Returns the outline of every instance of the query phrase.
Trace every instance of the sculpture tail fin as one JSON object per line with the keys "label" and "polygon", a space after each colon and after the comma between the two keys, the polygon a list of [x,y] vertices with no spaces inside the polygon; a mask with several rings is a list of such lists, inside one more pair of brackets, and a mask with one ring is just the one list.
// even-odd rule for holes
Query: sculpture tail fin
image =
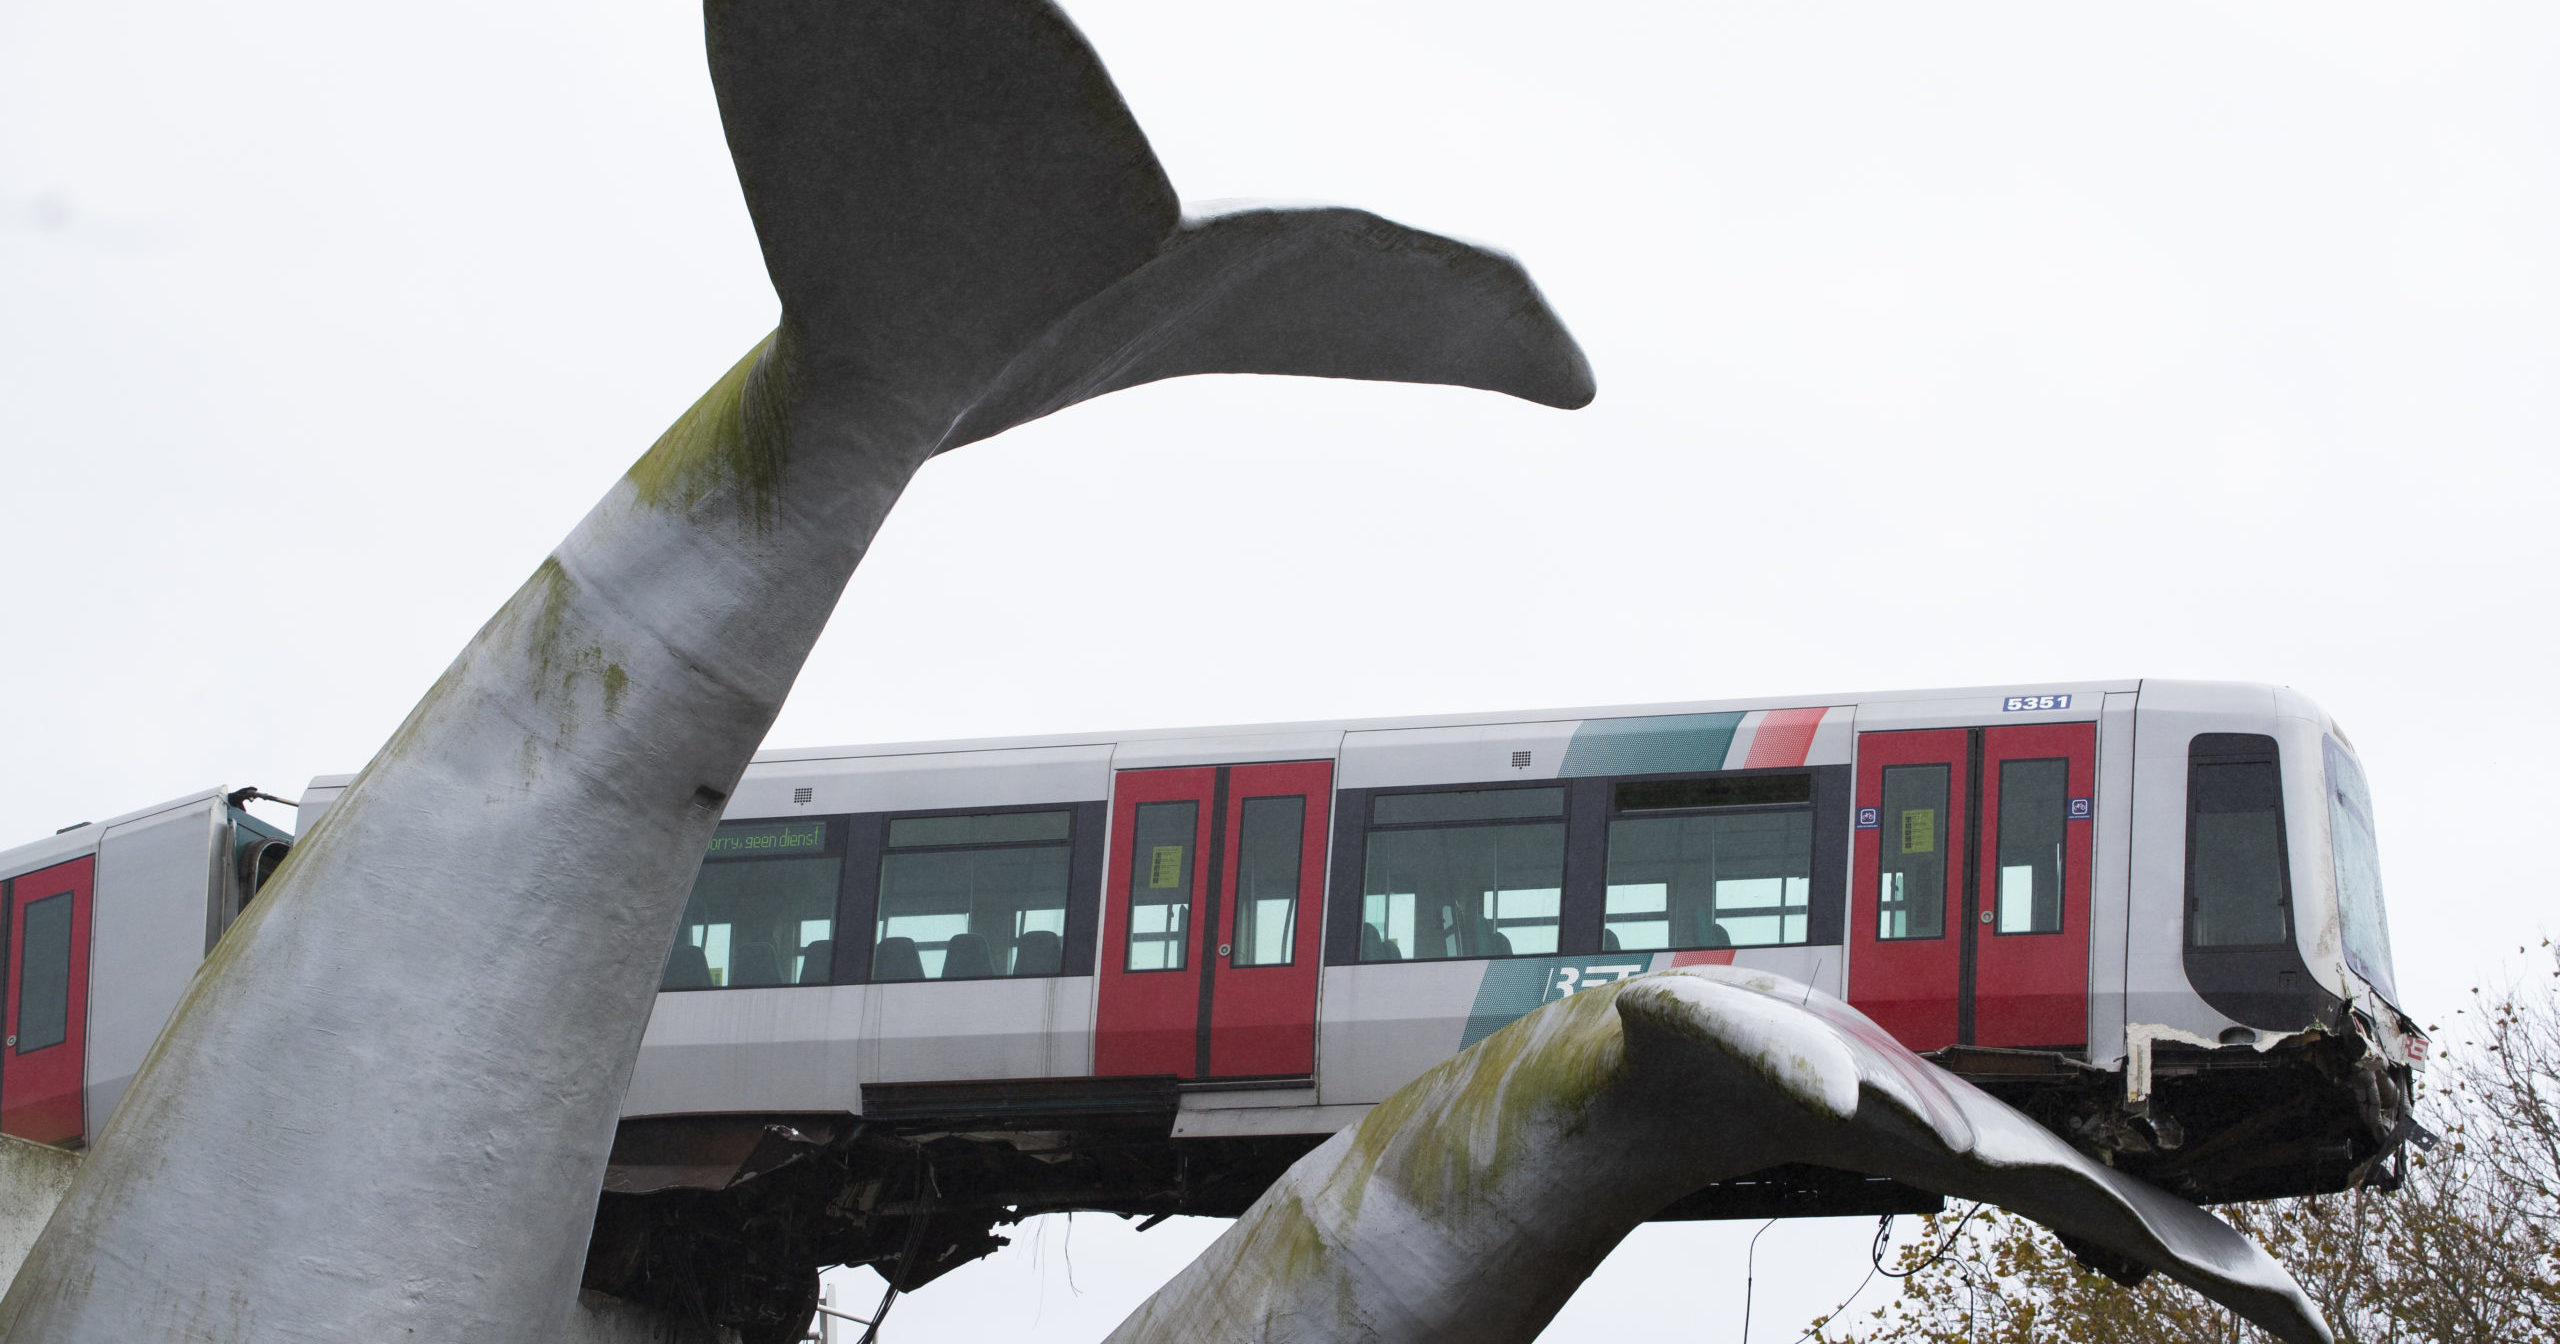
{"label": "sculpture tail fin", "polygon": [[[2091,1159],[2015,1109],[1911,1053],[1845,1003],[1772,976],[1717,967],[1695,967],[1630,981],[1615,1001],[1634,1050],[1645,1037],[1662,1045],[1655,1053],[1680,1077],[1708,1080],[1744,1114],[1777,1115],[1791,1102],[1806,1143],[1799,1160],[1886,1176],[1944,1196],[1992,1203],[2029,1218],[2125,1267],[2158,1269],[2292,1344],[2332,1344],[2333,1337],[2318,1308],[2275,1260],[2253,1242],[2197,1206]],[[1856,1102],[1845,1120],[1838,1099],[1844,1087],[1855,1088]],[[1794,1079],[1772,1059],[1814,1076]],[[1825,1097],[1829,1104],[1815,1106],[1790,1094]]]}
{"label": "sculpture tail fin", "polygon": [[830,383],[852,381],[922,406],[960,406],[1061,315],[1144,263],[1179,224],[1179,204],[1161,166],[1088,42],[1049,0],[705,0],[706,47],[724,130],[770,275],[801,358]]}
{"label": "sculpture tail fin", "polygon": [[957,447],[1095,396],[1152,381],[1201,373],[1258,373],[1446,384],[1496,391],[1567,410],[1589,403],[1595,391],[1589,363],[1523,269],[1510,256],[1347,208],[1255,209],[1185,223],[1146,264],[1073,310],[1012,361],[992,387],[955,422],[942,447]]}
{"label": "sculpture tail fin", "polygon": [[799,367],[819,385],[913,408],[946,450],[1107,391],[1188,373],[1249,372],[1445,383],[1501,391],[1553,406],[1578,407],[1592,397],[1589,365],[1518,265],[1504,255],[1347,209],[1246,210],[1186,223],[1161,166],[1091,48],[1050,0],[706,0],[707,45],[725,130]]}

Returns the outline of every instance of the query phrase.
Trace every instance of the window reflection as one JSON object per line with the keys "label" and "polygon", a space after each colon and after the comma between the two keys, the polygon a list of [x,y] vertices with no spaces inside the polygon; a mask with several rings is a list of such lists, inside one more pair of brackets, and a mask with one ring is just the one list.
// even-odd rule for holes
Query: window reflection
{"label": "window reflection", "polygon": [[2068,762],[2064,759],[2007,759],[1999,765],[1997,871],[1994,899],[1996,931],[2001,934],[2042,934],[2062,931],[2062,853],[2068,826]]}
{"label": "window reflection", "polygon": [[722,823],[711,840],[662,979],[663,989],[740,988],[829,983],[833,972],[833,922],[842,869],[841,824],[823,821]]}
{"label": "window reflection", "polygon": [[1879,852],[1878,937],[1884,940],[1939,938],[1945,934],[1945,888],[1951,837],[1947,827],[1949,768],[1946,764],[1886,766],[1882,773]]}
{"label": "window reflection", "polygon": [[1130,916],[1126,967],[1131,972],[1183,970],[1188,966],[1191,900],[1197,843],[1198,805],[1196,801],[1141,803],[1136,814],[1128,896]]}
{"label": "window reflection", "polygon": [[890,822],[882,862],[872,973],[874,981],[942,980],[1059,974],[1061,968],[1069,876],[1070,813],[1061,810],[895,819]]}
{"label": "window reflection", "polygon": [[1240,967],[1288,965],[1293,961],[1304,832],[1305,799],[1297,796],[1249,798],[1242,801],[1233,949],[1229,964]]}
{"label": "window reflection", "polygon": [[[2191,945],[2199,947],[2256,946],[2281,943],[2288,937],[2285,844],[2279,769],[2273,739],[2256,735],[2200,734],[2191,748],[2189,783],[2189,932]],[[2263,759],[2214,759],[2216,753],[2258,753]]]}
{"label": "window reflection", "polygon": [[1802,943],[1808,938],[1812,839],[1811,809],[1690,812],[1685,815],[1629,815],[1622,785],[1619,815],[1610,824],[1603,950],[1715,949]]}
{"label": "window reflection", "polygon": [[1547,954],[1557,950],[1565,837],[1564,792],[1560,787],[1397,794],[1375,797],[1367,840],[1358,957],[1363,962]]}

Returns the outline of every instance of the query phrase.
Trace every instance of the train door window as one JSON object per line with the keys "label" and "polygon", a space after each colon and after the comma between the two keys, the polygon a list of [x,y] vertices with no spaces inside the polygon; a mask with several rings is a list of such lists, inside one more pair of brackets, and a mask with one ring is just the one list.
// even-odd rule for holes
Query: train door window
{"label": "train door window", "polygon": [[1554,953],[1558,945],[1565,844],[1565,790],[1559,787],[1383,794],[1372,797],[1364,867],[1359,958],[1363,961],[1423,960]]}
{"label": "train door window", "polygon": [[1812,777],[1793,774],[1625,783],[1614,789],[1614,811],[1608,832],[1603,946],[1609,950],[1716,949],[1805,943],[1808,937],[1813,850]]}
{"label": "train door window", "polygon": [[1131,971],[1179,971],[1188,967],[1189,925],[1199,806],[1196,800],[1140,804],[1135,821],[1129,896],[1130,912],[1127,969]]}
{"label": "train door window", "polygon": [[881,866],[872,977],[875,981],[940,980],[1059,974],[1070,880],[1071,812],[1050,810],[895,818],[888,822]]}
{"label": "train door window", "polygon": [[2063,931],[2064,852],[2069,822],[2068,762],[2067,758],[2007,759],[1999,763],[1996,854],[1998,869],[1994,899],[1997,934],[2049,934]]}
{"label": "train door window", "polygon": [[2187,884],[2189,944],[2198,947],[2263,946],[2287,941],[2289,896],[2280,774],[2274,739],[2248,734],[2201,734],[2191,744],[2188,783],[2188,861]]}
{"label": "train door window", "polygon": [[1878,939],[1884,940],[1933,939],[1945,936],[1947,845],[1955,839],[1947,832],[1949,767],[1943,764],[1888,766],[1882,771]]}
{"label": "train door window", "polygon": [[662,980],[662,989],[744,988],[828,983],[833,973],[834,918],[844,859],[842,821],[724,822],[711,838]]}
{"label": "train door window", "polygon": [[23,914],[17,998],[15,1054],[22,1055],[62,1043],[66,1039],[70,1005],[71,960],[73,948],[73,893],[65,892],[29,903]]}
{"label": "train door window", "polygon": [[1249,798],[1242,801],[1233,949],[1229,964],[1241,967],[1289,965],[1293,961],[1304,833],[1305,799],[1299,796]]}

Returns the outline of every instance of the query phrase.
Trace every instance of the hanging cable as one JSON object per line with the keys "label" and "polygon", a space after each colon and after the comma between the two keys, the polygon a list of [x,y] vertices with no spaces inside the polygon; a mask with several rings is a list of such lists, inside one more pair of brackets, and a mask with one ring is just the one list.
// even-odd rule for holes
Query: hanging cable
{"label": "hanging cable", "polygon": [[935,1189],[929,1159],[919,1150],[917,1157],[917,1178],[915,1192],[910,1205],[910,1224],[906,1241],[890,1274],[886,1275],[887,1284],[882,1298],[858,1344],[876,1344],[881,1325],[900,1292],[899,1283],[908,1273],[930,1217],[932,1199]]}
{"label": "hanging cable", "polygon": [[1750,1335],[1754,1278],[1756,1274],[1756,1246],[1760,1236],[1777,1222],[1777,1218],[1771,1217],[1755,1232],[1748,1245],[1746,1256],[1746,1292],[1741,1344],[1748,1344]]}
{"label": "hanging cable", "polygon": [[1799,1335],[1791,1344],[1802,1344],[1806,1340],[1812,1338],[1833,1320],[1846,1311],[1864,1289],[1875,1277],[1875,1269],[1871,1266],[1870,1270],[1847,1297],[1831,1311],[1817,1318],[1816,1322]]}
{"label": "hanging cable", "polygon": [[1965,1276],[1968,1292],[1967,1339],[1979,1338],[1979,1315],[1981,1284],[1977,1272],[1979,1267],[1967,1260],[1957,1259],[1949,1262]]}
{"label": "hanging cable", "polygon": [[[1879,1274],[1894,1278],[1906,1278],[1935,1263],[1953,1246],[1956,1236],[1985,1204],[1979,1200],[1959,1221],[1929,1258],[1909,1270],[1899,1272],[1883,1269],[1882,1256],[1889,1242],[1894,1214],[1882,1215],[1870,1251],[1870,1269],[1857,1286],[1838,1306],[1821,1316],[1789,1344],[1800,1344],[1812,1338],[1845,1311]],[[1746,1344],[1748,1323],[1746,1307]],[[1746,1299],[1750,1293],[1747,1280]]]}
{"label": "hanging cable", "polygon": [[1891,1215],[1885,1216],[1881,1221],[1871,1249],[1871,1262],[1877,1271],[1890,1278],[1905,1279],[1928,1268],[1946,1255],[1953,1247],[1966,1224],[1984,1207],[1984,1201],[1977,1201],[1949,1232],[1936,1250],[1926,1259],[1906,1270],[1898,1271],[1883,1268],[1881,1261],[1890,1236]]}
{"label": "hanging cable", "polygon": [[1081,1296],[1080,1288],[1076,1285],[1073,1272],[1072,1251],[1073,1209],[1066,1213],[1067,1223],[1065,1236],[1062,1242],[1062,1256],[1072,1296]]}

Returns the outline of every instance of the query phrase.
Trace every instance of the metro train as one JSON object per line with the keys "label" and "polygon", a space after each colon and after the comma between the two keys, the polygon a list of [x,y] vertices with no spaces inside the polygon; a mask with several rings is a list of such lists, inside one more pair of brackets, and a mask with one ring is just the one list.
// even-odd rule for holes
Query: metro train
{"label": "metro train", "polygon": [[[2369,794],[2350,741],[2309,699],[2281,687],[2142,680],[760,753],[706,850],[630,1085],[588,1263],[588,1284],[748,1329],[788,1319],[822,1265],[869,1263],[906,1288],[999,1246],[998,1225],[1062,1208],[1147,1216],[1237,1213],[1290,1162],[1425,1069],[1552,999],[1647,971],[1708,962],[1775,971],[1847,1000],[1902,1041],[2116,1166],[2203,1202],[2396,1184],[2426,1038],[2397,1005]],[[237,911],[283,838],[213,794],[2,854],[11,994],[0,1090],[9,1131],[76,1143],[107,1113],[193,965]],[[1799,1166],[1665,1198],[1664,1218],[1919,1211],[1937,1200],[1889,1180]],[[205,877],[127,896],[125,851],[147,836]],[[352,777],[321,776],[302,793],[297,828],[306,832]]]}

